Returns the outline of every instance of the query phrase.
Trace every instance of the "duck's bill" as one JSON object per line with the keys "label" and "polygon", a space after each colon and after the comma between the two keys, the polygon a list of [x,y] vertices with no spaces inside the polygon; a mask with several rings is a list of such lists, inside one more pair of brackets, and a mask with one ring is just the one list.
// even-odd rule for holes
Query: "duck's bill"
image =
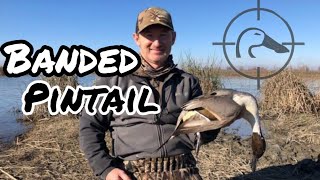
{"label": "duck's bill", "polygon": [[257,157],[253,155],[252,158],[251,164],[251,168],[252,172],[255,172],[256,171],[256,167],[258,159]]}
{"label": "duck's bill", "polygon": [[290,51],[284,46],[280,44],[273,39],[267,35],[265,35],[262,45],[268,48],[273,50],[278,53],[286,53]]}

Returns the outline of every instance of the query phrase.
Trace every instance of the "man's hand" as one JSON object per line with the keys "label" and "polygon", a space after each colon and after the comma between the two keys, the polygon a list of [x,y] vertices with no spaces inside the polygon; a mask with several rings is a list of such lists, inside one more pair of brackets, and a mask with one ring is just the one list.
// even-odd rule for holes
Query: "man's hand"
{"label": "man's hand", "polygon": [[116,168],[112,170],[108,173],[108,174],[106,178],[106,180],[131,180],[131,179],[123,170]]}

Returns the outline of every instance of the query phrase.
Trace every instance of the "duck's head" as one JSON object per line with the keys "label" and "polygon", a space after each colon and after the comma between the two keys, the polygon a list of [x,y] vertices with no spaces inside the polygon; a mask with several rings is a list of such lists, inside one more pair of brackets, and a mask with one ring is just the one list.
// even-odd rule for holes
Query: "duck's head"
{"label": "duck's head", "polygon": [[251,168],[253,172],[256,170],[256,164],[258,159],[264,154],[266,147],[266,143],[264,138],[262,134],[261,135],[257,133],[253,132],[252,135],[252,153],[253,153],[252,157]]}
{"label": "duck's head", "polygon": [[262,30],[261,29],[252,27],[253,28],[248,28],[241,32],[237,40],[236,49],[236,56],[237,58],[241,58],[240,49],[240,42],[242,38],[243,35],[245,34],[253,37],[253,43],[252,45],[248,47],[248,53],[251,58],[255,58],[255,57],[252,52],[253,48],[263,46],[270,49],[275,51],[277,53],[285,53],[290,51],[284,46],[280,44],[269,36]]}

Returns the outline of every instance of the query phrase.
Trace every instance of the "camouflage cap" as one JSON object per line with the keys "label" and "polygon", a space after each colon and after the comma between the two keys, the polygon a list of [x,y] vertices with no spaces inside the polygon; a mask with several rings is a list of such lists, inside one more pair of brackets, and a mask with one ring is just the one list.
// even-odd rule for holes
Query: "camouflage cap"
{"label": "camouflage cap", "polygon": [[142,30],[151,25],[158,24],[165,26],[173,30],[174,30],[172,21],[170,13],[165,10],[161,8],[155,7],[151,7],[139,13],[138,18],[136,24],[136,33],[140,33]]}

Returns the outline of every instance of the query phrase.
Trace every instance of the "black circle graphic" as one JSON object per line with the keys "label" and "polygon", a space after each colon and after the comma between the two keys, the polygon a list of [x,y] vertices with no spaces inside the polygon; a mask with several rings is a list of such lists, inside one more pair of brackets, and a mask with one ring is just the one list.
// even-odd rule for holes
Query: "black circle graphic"
{"label": "black circle graphic", "polygon": [[[250,79],[266,79],[276,75],[285,69],[290,62],[294,52],[294,48],[295,44],[293,32],[290,26],[286,21],[285,19],[284,19],[279,15],[275,12],[269,9],[263,8],[250,8],[252,9],[248,9],[240,13],[231,20],[227,26],[224,33],[223,40],[223,49],[225,57],[229,64],[235,71],[241,75]],[[291,39],[291,49],[290,54],[287,61],[284,65],[284,66],[274,73],[266,76],[260,77],[261,76],[257,77],[250,76],[242,72],[235,67],[234,67],[229,58],[226,49],[226,39],[227,33],[230,27],[234,21],[242,15],[249,12],[254,11],[259,11],[257,10],[265,11],[270,13],[276,16],[282,20],[284,22],[288,29],[290,33]]]}

